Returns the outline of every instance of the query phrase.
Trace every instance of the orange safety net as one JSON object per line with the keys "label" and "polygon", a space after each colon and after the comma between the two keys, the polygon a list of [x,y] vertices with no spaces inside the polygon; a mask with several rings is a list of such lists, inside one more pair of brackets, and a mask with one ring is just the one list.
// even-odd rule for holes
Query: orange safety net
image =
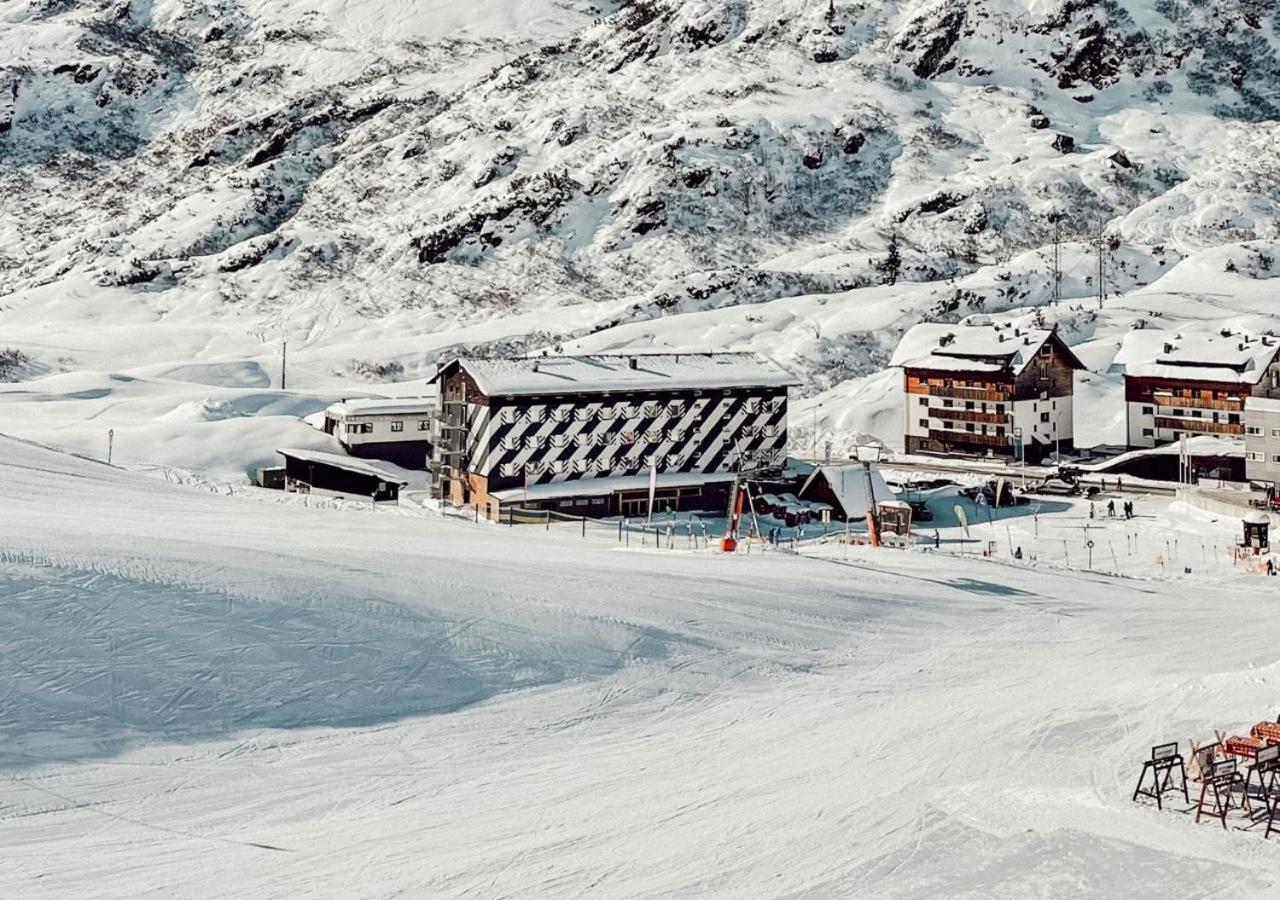
{"label": "orange safety net", "polygon": [[1253,737],[1262,739],[1269,744],[1280,744],[1280,723],[1274,722],[1261,722],[1252,726],[1251,733]]}
{"label": "orange safety net", "polygon": [[1223,741],[1223,749],[1227,754],[1240,757],[1255,758],[1259,750],[1266,746],[1266,742],[1262,738],[1256,737],[1230,736]]}

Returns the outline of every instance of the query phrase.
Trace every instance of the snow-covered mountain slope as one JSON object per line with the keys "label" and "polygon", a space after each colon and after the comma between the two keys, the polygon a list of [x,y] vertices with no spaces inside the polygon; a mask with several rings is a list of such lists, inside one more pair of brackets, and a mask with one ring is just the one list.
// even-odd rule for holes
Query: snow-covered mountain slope
{"label": "snow-covered mountain slope", "polygon": [[[880,413],[841,407],[837,397],[868,392],[841,382],[879,370],[902,329],[918,320],[1042,307],[1051,297],[1049,243],[1056,231],[1065,242],[1063,305],[1046,313],[1082,339],[1108,340],[1132,318],[1070,308],[1097,291],[1091,239],[1104,232],[1107,292],[1142,295],[1162,313],[1163,283],[1185,258],[1205,277],[1175,292],[1221,294],[1220,313],[1266,312],[1235,301],[1275,256],[1280,203],[1280,16],[1267,0],[920,0],[816,3],[805,0],[694,0],[481,2],[178,0],[16,0],[0,14],[0,343],[27,353],[29,374],[226,358],[272,365],[266,341],[289,337],[301,387],[336,388],[358,371],[416,377],[458,346],[503,353],[529,347],[750,346],[772,352],[806,379],[810,393],[832,390],[828,428],[870,427]],[[903,260],[894,285],[883,285],[894,234]],[[1235,274],[1213,271],[1225,252],[1241,260]]]}

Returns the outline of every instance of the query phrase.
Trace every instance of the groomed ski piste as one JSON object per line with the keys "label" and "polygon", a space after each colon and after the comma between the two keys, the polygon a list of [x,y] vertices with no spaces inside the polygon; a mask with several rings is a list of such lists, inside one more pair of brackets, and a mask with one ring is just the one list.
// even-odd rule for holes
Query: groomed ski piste
{"label": "groomed ski piste", "polygon": [[[578,529],[502,528],[412,510],[210,491],[6,438],[0,440],[0,849],[0,896],[905,896],[1266,895],[1277,888],[1280,847],[1238,818],[1196,826],[1180,798],[1163,809],[1129,799],[1148,748],[1275,716],[1280,678],[1275,646],[1280,607],[1267,579],[1224,572],[1213,580],[1125,577],[948,555],[820,544],[751,555],[630,546]],[[1170,501],[1161,521],[1193,514]]]}

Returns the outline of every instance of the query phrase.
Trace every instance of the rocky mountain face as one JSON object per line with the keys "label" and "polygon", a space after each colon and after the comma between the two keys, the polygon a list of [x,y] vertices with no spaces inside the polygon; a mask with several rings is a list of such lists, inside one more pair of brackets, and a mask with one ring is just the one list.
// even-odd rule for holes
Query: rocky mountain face
{"label": "rocky mountain face", "polygon": [[[1272,0],[638,0],[634,2],[382,0],[352,5],[330,0],[13,0],[0,13],[0,318],[40,306],[59,316],[57,296],[107,296],[123,316],[236,316],[250,332],[284,320],[314,337],[321,319],[351,334],[377,320],[439,336],[429,349],[458,345],[457,328],[509,319],[497,349],[590,336],[595,346],[636,340],[624,326],[803,295],[831,295],[846,304],[887,281],[932,287],[905,293],[898,323],[853,323],[790,345],[790,360],[820,388],[881,365],[898,326],[922,318],[1043,303],[1050,293],[1044,248],[1054,239],[1106,241],[1114,292],[1142,285],[1189,253],[1280,238],[1280,14]],[[691,325],[681,343],[726,342]],[[1068,290],[1094,291],[1084,278],[1068,280]]]}

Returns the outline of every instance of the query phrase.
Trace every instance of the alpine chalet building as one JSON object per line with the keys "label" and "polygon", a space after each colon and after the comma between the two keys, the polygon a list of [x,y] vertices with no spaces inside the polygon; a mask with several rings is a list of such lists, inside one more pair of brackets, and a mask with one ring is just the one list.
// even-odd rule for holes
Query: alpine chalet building
{"label": "alpine chalet building", "polygon": [[977,325],[922,323],[906,331],[889,365],[903,368],[905,404],[905,448],[908,453],[1007,457],[1037,464],[1053,453],[1073,451],[1073,415],[1074,371],[1084,367],[1055,331],[1023,328],[1015,325]]}
{"label": "alpine chalet building", "polygon": [[1280,398],[1280,370],[1276,360],[1280,343],[1275,337],[1223,332],[1185,334],[1144,328],[1127,334],[1111,368],[1124,373],[1128,444],[1132,448],[1147,448],[1174,442],[1186,436],[1208,435],[1243,438],[1246,432],[1246,402],[1251,398]]}
{"label": "alpine chalet building", "polygon": [[799,382],[772,360],[746,353],[681,354],[544,356],[515,359],[459,358],[441,366],[434,380],[440,389],[440,433],[433,474],[440,497],[457,505],[475,505],[481,513],[496,520],[506,508],[554,509],[590,516],[647,514],[651,476],[655,490],[654,511],[723,511],[736,471],[779,469],[785,464],[788,388]]}

